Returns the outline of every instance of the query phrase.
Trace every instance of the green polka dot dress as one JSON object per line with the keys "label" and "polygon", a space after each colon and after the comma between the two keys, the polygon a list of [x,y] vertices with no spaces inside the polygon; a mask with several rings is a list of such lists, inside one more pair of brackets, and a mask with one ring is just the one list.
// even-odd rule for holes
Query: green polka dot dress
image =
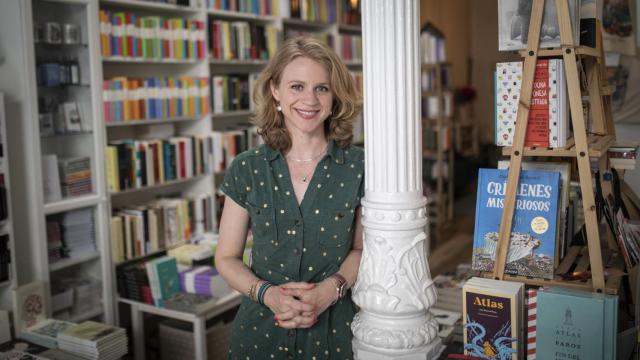
{"label": "green polka dot dress", "polygon": [[[330,140],[326,155],[318,162],[301,205],[297,203],[284,156],[280,152],[263,145],[238,155],[227,171],[222,187],[224,193],[249,212],[254,243],[252,253],[252,270],[258,277],[276,284],[291,282],[319,282],[338,271],[351,249],[355,227],[355,213],[363,196],[364,182],[364,151],[352,145],[343,149]],[[309,329],[283,329],[276,326],[271,310],[244,297],[234,323],[228,359],[349,359],[353,357],[351,349],[352,335],[350,325],[355,313],[355,308],[349,292],[345,297],[320,315],[317,323]]]}

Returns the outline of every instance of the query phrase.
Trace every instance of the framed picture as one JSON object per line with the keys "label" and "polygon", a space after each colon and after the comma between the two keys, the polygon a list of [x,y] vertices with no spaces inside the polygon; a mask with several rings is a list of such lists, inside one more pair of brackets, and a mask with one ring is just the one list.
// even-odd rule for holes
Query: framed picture
{"label": "framed picture", "polygon": [[47,316],[48,307],[46,293],[46,282],[36,281],[16,288],[13,292],[15,330],[15,334],[20,334],[22,330],[34,325],[39,322],[45,320]]}

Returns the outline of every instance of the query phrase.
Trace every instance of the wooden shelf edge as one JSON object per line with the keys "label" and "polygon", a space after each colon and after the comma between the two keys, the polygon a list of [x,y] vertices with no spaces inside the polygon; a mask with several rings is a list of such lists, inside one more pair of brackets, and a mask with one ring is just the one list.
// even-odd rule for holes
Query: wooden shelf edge
{"label": "wooden shelf edge", "polygon": [[[567,49],[574,49],[576,54],[581,55],[594,57],[599,58],[600,54],[596,48],[592,48],[587,46],[567,46],[560,48],[555,48],[539,49],[538,53],[538,57],[561,57]],[[528,57],[528,51],[525,49],[517,51],[523,57]]]}
{"label": "wooden shelf edge", "polygon": [[[557,148],[553,149],[545,148],[535,148],[525,147],[523,156],[537,156],[560,157],[577,157],[578,155],[575,150],[573,138],[567,140],[569,146],[562,148]],[[589,135],[588,139],[589,147],[589,157],[600,157],[604,155],[615,140],[614,136],[610,135],[601,136],[599,135]],[[512,147],[503,147],[502,152],[502,156],[511,156],[512,151]]]}

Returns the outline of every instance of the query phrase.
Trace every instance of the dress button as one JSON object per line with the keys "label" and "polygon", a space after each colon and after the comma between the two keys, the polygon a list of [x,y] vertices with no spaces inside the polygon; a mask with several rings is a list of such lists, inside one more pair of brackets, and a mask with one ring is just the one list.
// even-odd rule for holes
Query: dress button
{"label": "dress button", "polygon": [[294,337],[295,335],[295,330],[289,330],[288,332],[288,336],[290,337]]}
{"label": "dress button", "polygon": [[301,221],[298,219],[296,219],[295,222],[295,226],[300,227],[301,225]]}
{"label": "dress button", "polygon": [[294,254],[297,255],[299,254],[299,250],[296,248],[294,248],[293,251]]}

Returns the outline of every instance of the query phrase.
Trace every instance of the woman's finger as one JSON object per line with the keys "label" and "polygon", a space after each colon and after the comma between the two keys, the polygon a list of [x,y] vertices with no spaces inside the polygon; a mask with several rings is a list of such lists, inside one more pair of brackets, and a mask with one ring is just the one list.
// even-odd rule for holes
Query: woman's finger
{"label": "woman's finger", "polygon": [[280,285],[281,288],[292,289],[297,289],[306,290],[314,288],[316,284],[315,283],[299,282],[291,282]]}

